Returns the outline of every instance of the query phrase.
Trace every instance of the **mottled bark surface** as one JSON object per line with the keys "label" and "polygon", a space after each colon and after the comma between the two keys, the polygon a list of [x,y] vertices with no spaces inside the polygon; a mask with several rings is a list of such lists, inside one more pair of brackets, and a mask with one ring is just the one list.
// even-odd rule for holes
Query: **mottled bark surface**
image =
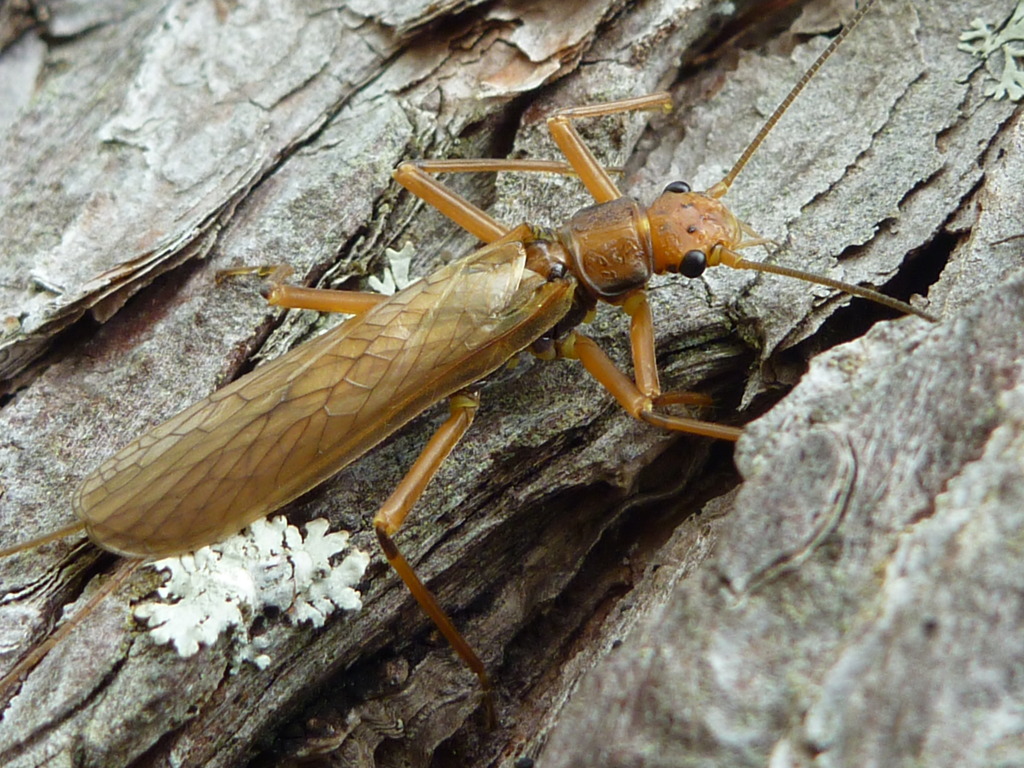
{"label": "mottled bark surface", "polygon": [[[695,281],[657,278],[651,288],[665,385],[715,393],[713,419],[750,424],[733,457],[728,446],[664,435],[630,420],[573,362],[526,366],[487,388],[478,420],[397,538],[486,662],[496,682],[499,727],[484,728],[475,680],[444,646],[376,552],[368,521],[446,412],[441,406],[286,511],[296,523],[323,515],[375,556],[363,585],[365,608],[315,630],[265,616],[255,626],[271,665],[233,670],[227,639],[187,660],[153,643],[131,617],[130,603],[151,591],[155,579],[139,573],[49,654],[11,698],[0,721],[4,765],[284,765],[306,757],[321,765],[506,765],[526,755],[546,766],[1021,764],[1021,549],[1024,496],[1024,286],[1021,231],[1024,152],[1019,109],[984,97],[985,71],[956,44],[973,17],[1001,24],[1012,3],[882,0],[788,113],[727,198],[738,215],[781,247],[772,260],[927,301],[939,324],[901,317],[794,280],[717,271]],[[622,190],[646,201],[674,178],[705,188],[721,177],[766,116],[824,45],[850,4],[812,3],[794,25],[757,18],[741,49],[719,38],[712,57],[681,71],[724,21],[706,2],[454,3],[205,2],[64,2],[3,5],[0,125],[0,363],[9,396],[0,411],[0,528],[5,545],[67,524],[73,488],[104,456],[267,356],[298,344],[319,327],[315,314],[269,312],[246,280],[215,286],[215,271],[237,264],[288,263],[305,282],[352,287],[382,267],[385,247],[415,246],[414,275],[474,249],[473,239],[395,189],[389,171],[405,157],[555,155],[542,119],[552,109],[671,88],[678,108],[671,116],[612,118],[579,126],[605,163],[623,168]],[[0,663],[4,670],[51,633],[65,606],[87,596],[117,562],[72,539],[0,562]],[[458,179],[454,184],[506,221],[554,224],[587,201],[573,179],[508,176]],[[620,362],[629,359],[622,313],[602,311],[591,332]]]}

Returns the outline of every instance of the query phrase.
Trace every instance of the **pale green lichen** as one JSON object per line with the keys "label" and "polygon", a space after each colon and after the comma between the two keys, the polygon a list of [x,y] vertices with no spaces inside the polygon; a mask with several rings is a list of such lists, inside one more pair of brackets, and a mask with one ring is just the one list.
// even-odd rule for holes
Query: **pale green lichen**
{"label": "pale green lichen", "polygon": [[984,90],[985,95],[997,100],[1008,98],[1013,101],[1020,101],[1024,96],[1024,72],[1019,65],[1024,59],[1024,0],[1020,1],[1012,14],[1001,27],[995,28],[978,18],[973,20],[969,29],[960,34],[958,49],[981,59],[984,63],[990,82],[986,83]]}
{"label": "pale green lichen", "polygon": [[260,643],[251,641],[249,629],[254,618],[272,607],[278,609],[291,623],[308,622],[319,628],[333,611],[361,609],[361,595],[355,588],[369,563],[369,555],[354,549],[337,564],[331,562],[348,548],[348,532],[328,533],[328,522],[316,519],[307,524],[305,538],[281,516],[268,520],[259,520],[234,537],[183,556],[156,561],[151,566],[170,575],[157,592],[158,600],[136,605],[134,615],[150,627],[149,635],[158,644],[171,644],[183,658],[195,654],[201,646],[211,646],[223,632],[230,631],[234,642],[233,654],[236,665],[246,660],[264,668],[271,659],[255,650]]}
{"label": "pale green lichen", "polygon": [[400,250],[386,249],[387,264],[381,278],[374,276],[368,277],[368,283],[371,289],[379,293],[389,296],[407,287],[413,282],[409,275],[410,267],[412,259],[415,254],[415,248],[409,242]]}

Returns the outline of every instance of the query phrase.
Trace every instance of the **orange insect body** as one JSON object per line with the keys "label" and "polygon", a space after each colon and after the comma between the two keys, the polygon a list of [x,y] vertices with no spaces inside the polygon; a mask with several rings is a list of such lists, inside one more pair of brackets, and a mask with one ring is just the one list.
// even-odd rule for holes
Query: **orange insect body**
{"label": "orange insect body", "polygon": [[646,214],[634,200],[621,198],[581,210],[559,232],[535,234],[523,229],[439,270],[317,338],[233,382],[135,440],[100,465],[83,483],[73,498],[74,509],[94,543],[127,556],[153,558],[185,553],[227,537],[311,489],[374,447],[430,405],[478,381],[556,328],[563,337],[572,329],[558,327],[576,302],[573,325],[599,300],[616,303],[647,282],[653,272],[677,271],[686,254],[719,244],[734,247],[739,239],[739,224],[720,203],[697,193],[666,191]]}
{"label": "orange insect body", "polygon": [[[736,251],[765,242],[729,212],[719,200],[793,98],[870,7],[869,1],[808,71],[723,180],[705,193],[692,192],[686,184],[673,181],[648,209],[623,196],[572,127],[572,119],[665,108],[672,103],[666,93],[556,112],[547,125],[569,163],[523,160],[463,160],[405,163],[394,172],[397,180],[488,245],[387,298],[274,285],[269,298],[272,304],[358,313],[337,328],[246,375],[127,445],[89,476],[74,496],[74,509],[94,543],[119,553],[148,559],[191,551],[230,535],[308,491],[375,446],[432,404],[449,397],[452,412],[373,520],[384,553],[430,617],[488,689],[484,666],[400,553],[392,538],[438,467],[471,423],[480,398],[468,388],[528,347],[538,355],[576,358],[634,417],[660,427],[735,441],[741,430],[662,412],[664,404],[708,404],[707,397],[689,392],[661,394],[655,357],[653,321],[644,290],[653,273],[677,272],[692,278],[717,265],[779,273],[835,287],[927,318],[925,313],[875,292],[789,268],[746,261]],[[523,225],[511,230],[436,181],[431,173],[505,171],[575,173],[597,201],[553,232]],[[625,376],[597,345],[574,329],[600,301],[622,306],[630,317],[634,378]]]}

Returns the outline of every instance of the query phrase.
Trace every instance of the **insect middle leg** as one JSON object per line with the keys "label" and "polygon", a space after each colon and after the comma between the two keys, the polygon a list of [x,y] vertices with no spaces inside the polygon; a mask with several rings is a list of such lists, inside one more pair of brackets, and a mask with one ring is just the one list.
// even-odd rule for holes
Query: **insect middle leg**
{"label": "insect middle leg", "polygon": [[496,173],[505,171],[554,173],[571,175],[575,173],[573,167],[567,163],[557,161],[501,159],[440,159],[402,162],[392,175],[398,183],[467,231],[486,243],[492,243],[509,233],[510,228],[502,224],[481,209],[435,178],[434,174],[484,172]]}

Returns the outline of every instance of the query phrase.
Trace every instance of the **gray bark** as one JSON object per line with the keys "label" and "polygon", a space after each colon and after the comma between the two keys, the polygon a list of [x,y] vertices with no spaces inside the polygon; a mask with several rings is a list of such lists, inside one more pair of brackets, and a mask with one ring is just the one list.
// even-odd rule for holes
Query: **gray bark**
{"label": "gray bark", "polygon": [[[982,65],[957,49],[957,36],[977,16],[997,25],[1012,11],[1010,2],[880,2],[798,100],[726,198],[744,221],[780,244],[777,262],[926,299],[939,324],[900,318],[803,282],[714,271],[698,281],[658,277],[651,287],[665,387],[713,392],[720,403],[707,417],[748,425],[732,465],[727,446],[663,435],[631,420],[572,362],[532,365],[487,388],[479,418],[396,538],[480,653],[496,681],[500,726],[485,730],[475,678],[452,656],[376,552],[369,519],[445,414],[440,407],[285,511],[296,521],[326,516],[376,557],[363,584],[364,608],[315,630],[268,615],[257,625],[271,666],[231,671],[229,639],[185,660],[151,641],[129,611],[155,584],[142,573],[106,600],[14,690],[0,725],[4,765],[275,765],[307,757],[328,765],[505,765],[524,755],[548,765],[1019,764],[1021,588],[1016,551],[1022,511],[1024,293],[1020,235],[1022,159],[1020,109],[985,97]],[[5,322],[0,365],[11,396],[0,412],[0,528],[5,546],[67,524],[74,486],[110,452],[238,374],[254,359],[279,353],[316,332],[316,316],[268,312],[245,280],[216,287],[213,274],[235,264],[288,263],[303,281],[350,287],[382,266],[384,248],[414,244],[417,275],[476,247],[472,238],[394,189],[389,171],[405,157],[556,155],[541,118],[552,109],[671,88],[678,108],[671,116],[612,118],[579,126],[605,163],[623,167],[622,190],[646,201],[677,177],[703,188],[718,180],[848,10],[815,3],[793,27],[679,73],[719,19],[710,4],[669,2],[475,3],[294,3],[52,2],[46,20],[25,32],[26,14],[5,16],[0,75],[13,95],[0,117],[0,294]],[[0,669],[44,641],[62,612],[117,567],[90,544],[72,539],[0,562]],[[556,223],[587,201],[573,179],[505,176],[452,181],[506,222]],[[629,360],[622,314],[608,308],[589,330],[618,361]]]}

